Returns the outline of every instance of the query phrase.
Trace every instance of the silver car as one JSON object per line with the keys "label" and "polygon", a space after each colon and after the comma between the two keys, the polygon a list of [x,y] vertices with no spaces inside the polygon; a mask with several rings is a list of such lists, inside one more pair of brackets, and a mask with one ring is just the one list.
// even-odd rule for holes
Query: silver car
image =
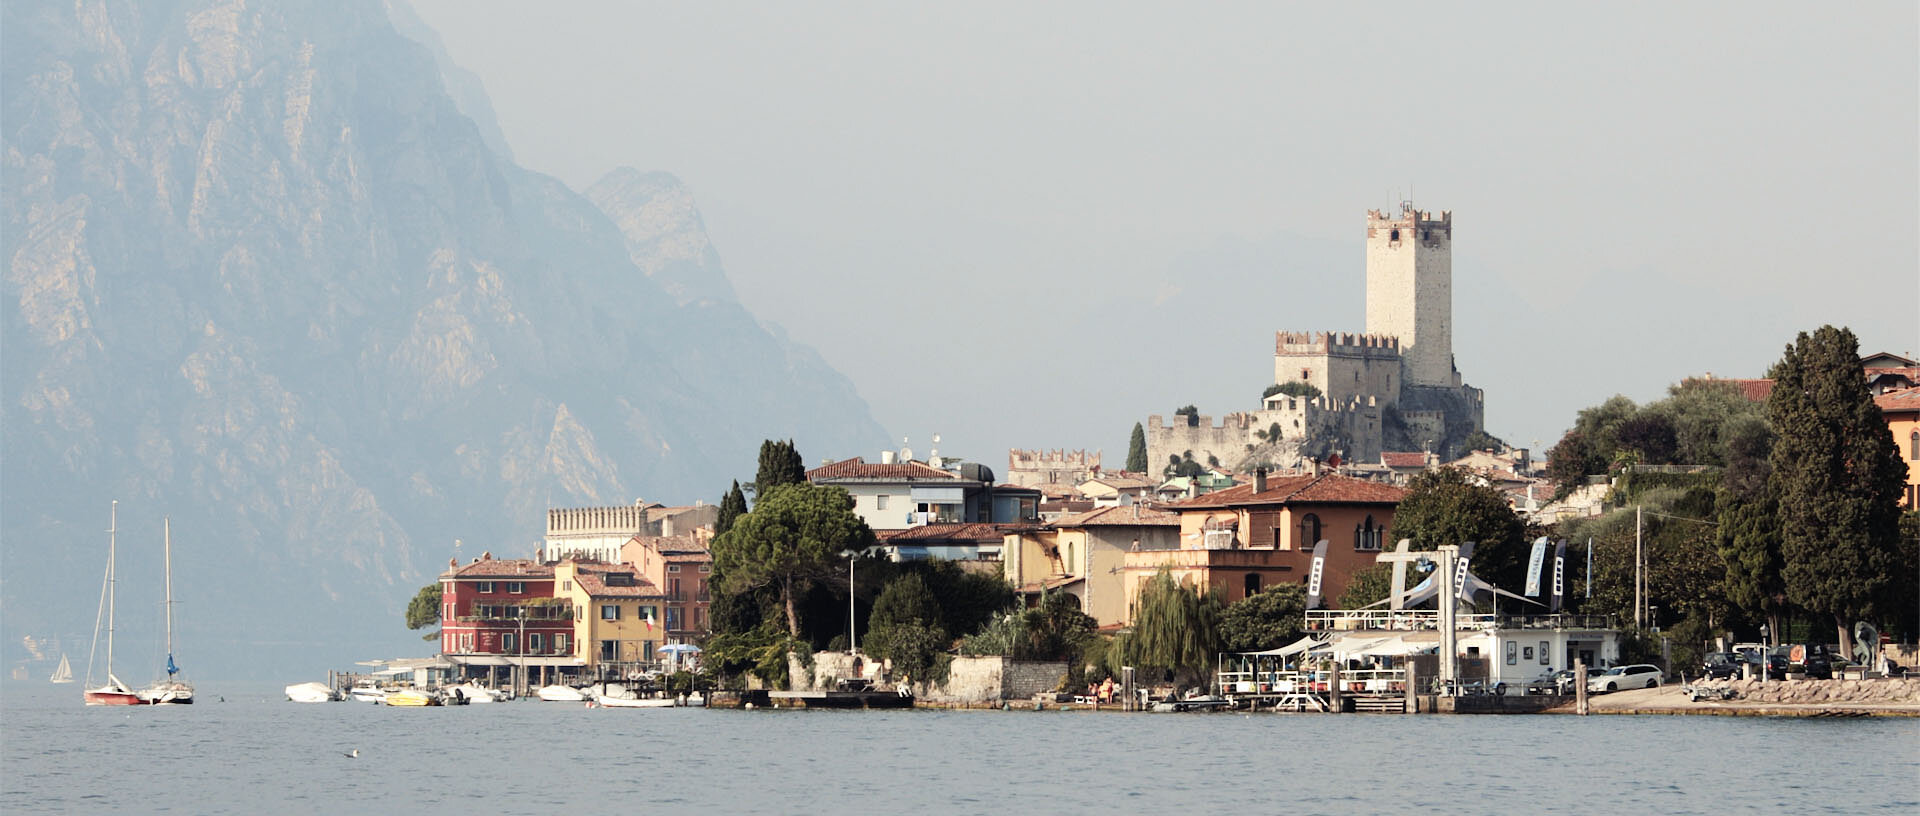
{"label": "silver car", "polygon": [[1657,687],[1661,684],[1664,672],[1658,667],[1650,664],[1633,664],[1613,667],[1603,674],[1592,677],[1588,682],[1588,691],[1593,692],[1607,692],[1625,689]]}

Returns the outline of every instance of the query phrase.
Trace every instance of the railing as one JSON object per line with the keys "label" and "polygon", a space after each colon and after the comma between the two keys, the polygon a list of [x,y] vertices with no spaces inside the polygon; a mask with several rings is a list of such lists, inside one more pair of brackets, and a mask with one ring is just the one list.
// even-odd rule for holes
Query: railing
{"label": "railing", "polygon": [[[1304,628],[1311,631],[1434,630],[1439,629],[1439,613],[1434,610],[1310,610],[1305,613]],[[1455,616],[1457,629],[1613,629],[1610,617],[1605,615],[1537,614],[1516,615],[1477,613],[1460,613]]]}
{"label": "railing", "polygon": [[[1303,670],[1223,671],[1216,673],[1218,687],[1223,695],[1280,695],[1306,693],[1319,694],[1330,691],[1333,680],[1333,671],[1324,669]],[[1378,694],[1405,693],[1406,669],[1340,669],[1339,680],[1343,693]]]}

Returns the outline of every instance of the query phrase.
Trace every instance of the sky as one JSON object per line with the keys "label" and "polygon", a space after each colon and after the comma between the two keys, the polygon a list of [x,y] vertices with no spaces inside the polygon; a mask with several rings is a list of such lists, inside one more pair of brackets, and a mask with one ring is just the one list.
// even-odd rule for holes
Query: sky
{"label": "sky", "polygon": [[1007,448],[1102,449],[1110,467],[1123,465],[1129,430],[1148,415],[1193,402],[1210,415],[1255,408],[1271,377],[1274,330],[1364,330],[1364,213],[1409,199],[1422,209],[1452,210],[1455,362],[1467,382],[1484,390],[1488,431],[1514,444],[1544,450],[1561,436],[1579,410],[1617,394],[1652,401],[1680,378],[1760,376],[1797,334],[1827,324],[1851,326],[1866,351],[1920,352],[1920,12],[1913,3],[654,3],[413,0],[448,51],[485,83],[516,160],[580,190],[619,165],[679,176],[694,193],[742,302],[851,378],[892,438],[876,451],[804,451],[810,465],[822,457],[869,456],[904,436],[920,457],[940,433],[942,454],[986,463],[1004,475]]}

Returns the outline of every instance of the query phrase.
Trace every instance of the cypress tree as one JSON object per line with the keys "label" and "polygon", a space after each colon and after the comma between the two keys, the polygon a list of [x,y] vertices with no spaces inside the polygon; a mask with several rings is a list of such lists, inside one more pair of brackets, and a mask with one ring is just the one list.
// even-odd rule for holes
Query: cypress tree
{"label": "cypress tree", "polygon": [[1899,500],[1906,474],[1891,433],[1866,386],[1855,335],[1848,329],[1824,326],[1811,334],[1801,333],[1770,372],[1775,382],[1767,403],[1767,416],[1777,436],[1771,455],[1770,491],[1778,498],[1783,576],[1788,600],[1807,611],[1832,617],[1844,653],[1851,653],[1850,619],[1892,610],[1875,609],[1892,592],[1897,560]]}
{"label": "cypress tree", "polygon": [[806,480],[802,459],[792,440],[781,441],[765,440],[760,451],[759,464],[754,483],[755,502],[763,501],[773,488],[783,485],[799,483]]}
{"label": "cypress tree", "polygon": [[717,536],[731,530],[737,518],[748,511],[745,497],[741,486],[736,479],[730,489],[723,497],[718,507],[718,514],[714,532]]}
{"label": "cypress tree", "polygon": [[1141,423],[1136,422],[1131,435],[1125,467],[1127,471],[1138,473],[1145,473],[1148,466],[1147,448],[1143,427]]}

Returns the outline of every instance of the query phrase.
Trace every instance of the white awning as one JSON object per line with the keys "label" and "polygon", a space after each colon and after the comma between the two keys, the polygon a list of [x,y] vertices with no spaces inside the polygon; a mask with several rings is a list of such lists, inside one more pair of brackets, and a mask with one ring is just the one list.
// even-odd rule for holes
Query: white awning
{"label": "white awning", "polygon": [[1302,638],[1292,643],[1278,648],[1262,651],[1238,653],[1247,656],[1273,656],[1284,657],[1302,653],[1325,645],[1324,639],[1312,635]]}

